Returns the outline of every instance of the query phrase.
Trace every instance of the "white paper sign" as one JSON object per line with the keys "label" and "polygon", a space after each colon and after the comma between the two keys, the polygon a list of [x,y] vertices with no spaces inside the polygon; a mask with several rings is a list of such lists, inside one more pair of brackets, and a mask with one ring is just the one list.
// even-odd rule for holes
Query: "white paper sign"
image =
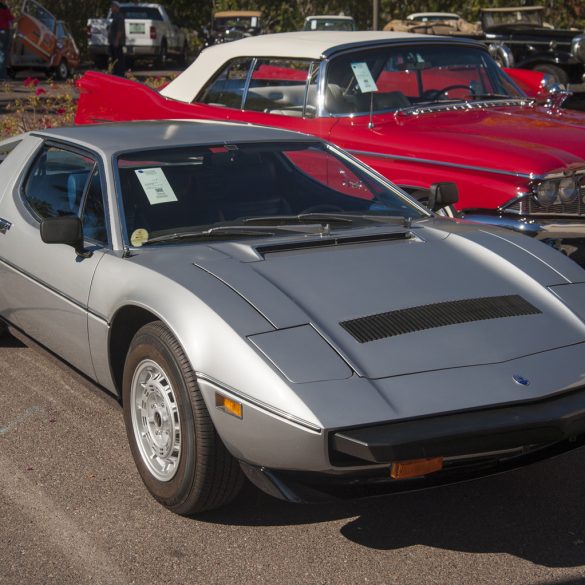
{"label": "white paper sign", "polygon": [[362,93],[368,93],[378,91],[378,89],[367,64],[368,63],[362,62],[358,63],[352,63],[351,66],[355,77],[358,83],[360,89]]}
{"label": "white paper sign", "polygon": [[151,205],[155,205],[161,203],[176,202],[177,198],[162,169],[163,168],[149,168],[145,169],[139,169],[135,170],[137,177],[140,182]]}

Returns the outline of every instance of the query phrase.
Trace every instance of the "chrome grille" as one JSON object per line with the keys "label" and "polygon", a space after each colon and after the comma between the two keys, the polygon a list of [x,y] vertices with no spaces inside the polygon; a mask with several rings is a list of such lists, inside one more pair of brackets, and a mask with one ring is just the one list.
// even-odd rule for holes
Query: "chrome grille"
{"label": "chrome grille", "polygon": [[[579,195],[573,203],[569,204],[554,204],[546,207],[539,204],[533,196],[530,196],[522,200],[520,209],[525,213],[530,214],[570,215],[577,216],[585,216],[585,186],[581,186]],[[516,204],[508,209],[517,209],[517,204]]]}

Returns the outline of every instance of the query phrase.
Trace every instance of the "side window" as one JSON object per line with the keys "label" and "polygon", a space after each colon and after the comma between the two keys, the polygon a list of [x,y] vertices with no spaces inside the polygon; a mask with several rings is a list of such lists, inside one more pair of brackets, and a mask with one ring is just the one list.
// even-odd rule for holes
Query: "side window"
{"label": "side window", "polygon": [[[307,60],[277,59],[259,59],[253,71],[249,90],[247,94],[244,109],[299,117],[303,115],[308,80],[312,62]],[[308,95],[309,104],[314,101],[315,96]]]}
{"label": "side window", "polygon": [[25,182],[23,195],[25,200],[38,217],[42,219],[66,215],[79,215],[83,195],[95,163],[92,158],[51,146],[45,146],[33,165]]}
{"label": "side window", "polygon": [[230,61],[226,67],[205,87],[201,96],[197,101],[208,104],[217,105],[240,109],[245,83],[252,61],[251,57]]}
{"label": "side window", "polygon": [[107,244],[107,233],[105,215],[104,203],[99,172],[96,165],[91,176],[84,203],[82,217],[84,238],[97,241],[101,243]]}

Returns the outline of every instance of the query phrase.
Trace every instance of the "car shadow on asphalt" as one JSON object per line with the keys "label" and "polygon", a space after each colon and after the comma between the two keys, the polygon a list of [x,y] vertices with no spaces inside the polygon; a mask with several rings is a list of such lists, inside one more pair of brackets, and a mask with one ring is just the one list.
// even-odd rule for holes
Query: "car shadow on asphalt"
{"label": "car shadow on asphalt", "polygon": [[395,550],[417,545],[471,553],[506,553],[546,567],[575,567],[585,563],[585,448],[552,460],[501,475],[439,488],[357,501],[347,501],[315,505],[300,505],[281,502],[263,494],[249,486],[232,506],[197,518],[202,521],[220,524],[254,526],[297,525],[348,520],[340,529],[340,534],[345,538],[367,548],[382,550]]}
{"label": "car shadow on asphalt", "polygon": [[23,342],[12,335],[6,331],[0,338],[0,346],[6,348],[24,348],[27,346]]}

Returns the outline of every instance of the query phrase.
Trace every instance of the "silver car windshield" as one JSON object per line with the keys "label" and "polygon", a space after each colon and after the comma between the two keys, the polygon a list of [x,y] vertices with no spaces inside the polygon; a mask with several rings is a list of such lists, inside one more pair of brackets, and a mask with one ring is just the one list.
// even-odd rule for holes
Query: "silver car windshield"
{"label": "silver car windshield", "polygon": [[393,45],[343,54],[331,60],[327,67],[325,103],[326,110],[333,115],[363,114],[369,112],[372,105],[374,112],[397,110],[423,104],[451,101],[463,101],[493,98],[500,99],[519,98],[523,96],[516,86],[485,51],[478,48],[446,44],[422,44],[418,45]]}
{"label": "silver car windshield", "polygon": [[[316,221],[349,229],[373,222],[383,222],[405,217],[415,219],[428,216],[403,194],[360,166],[352,163],[322,143],[288,143],[242,144],[172,148],[125,153],[118,156],[117,162],[127,237],[133,245],[143,245],[147,240],[172,241],[165,236],[183,235],[174,239],[184,239],[187,232],[200,237],[233,237],[289,235],[292,224],[297,232],[307,225],[307,233],[314,233]],[[258,223],[275,229],[251,229]]]}

